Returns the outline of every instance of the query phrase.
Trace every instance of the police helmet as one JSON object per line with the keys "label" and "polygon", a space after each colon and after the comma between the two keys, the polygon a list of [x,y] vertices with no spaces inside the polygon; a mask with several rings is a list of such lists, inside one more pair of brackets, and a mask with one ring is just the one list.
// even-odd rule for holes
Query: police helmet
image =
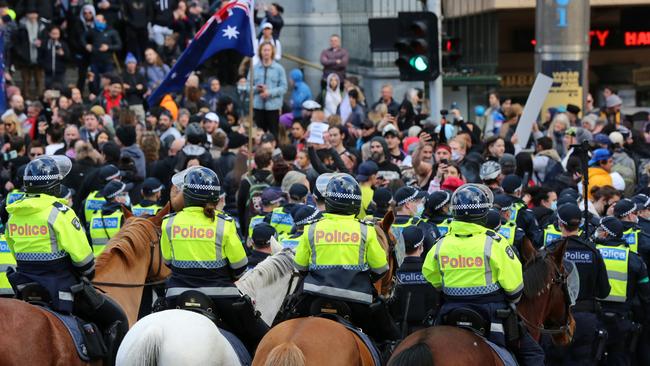
{"label": "police helmet", "polygon": [[453,194],[451,198],[451,209],[453,217],[461,221],[477,221],[485,218],[489,210],[493,205],[493,193],[487,186],[479,184],[465,184],[458,188]]}
{"label": "police helmet", "polygon": [[53,156],[47,156],[43,155],[38,157],[27,164],[23,177],[23,182],[28,193],[37,193],[48,194],[56,197],[60,192],[60,182],[70,171],[72,164],[69,158],[61,155]]}
{"label": "police helmet", "polygon": [[185,175],[183,181],[182,190],[185,203],[186,206],[202,206],[207,203],[217,203],[220,197],[220,193],[221,189],[219,180],[217,174],[213,171],[204,167],[199,167],[199,168],[189,170]]}
{"label": "police helmet", "polygon": [[494,161],[487,161],[480,166],[479,177],[484,181],[493,180],[497,179],[501,172],[501,167],[498,162]]}
{"label": "police helmet", "polygon": [[316,197],[316,199],[320,201],[324,201],[324,193],[326,189],[327,185],[331,179],[335,174],[333,173],[324,173],[319,176],[316,180],[314,187],[313,192]]}
{"label": "police helmet", "polygon": [[341,174],[334,177],[328,182],[324,195],[327,213],[332,213],[348,215],[355,215],[359,213],[361,205],[361,190],[359,184],[353,177],[348,174]]}

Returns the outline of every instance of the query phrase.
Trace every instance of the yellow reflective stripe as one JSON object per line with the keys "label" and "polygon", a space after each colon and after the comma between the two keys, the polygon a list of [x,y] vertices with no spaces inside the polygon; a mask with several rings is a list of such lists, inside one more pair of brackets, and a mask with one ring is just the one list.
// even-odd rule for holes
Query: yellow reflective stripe
{"label": "yellow reflective stripe", "polygon": [[311,264],[315,264],[316,262],[316,254],[314,238],[317,223],[311,224],[308,233],[308,241],[310,246],[311,252]]}
{"label": "yellow reflective stripe", "polygon": [[610,283],[611,290],[608,296],[602,300],[616,302],[625,302],[627,298],[628,265],[631,248],[625,247],[617,247],[601,245],[597,245],[597,249],[601,252],[607,271],[609,285]]}
{"label": "yellow reflective stripe", "polygon": [[360,265],[364,265],[366,261],[365,262],[366,250],[367,226],[365,224],[361,223],[360,224],[361,237],[360,241],[359,254],[358,264]]}
{"label": "yellow reflective stripe", "polygon": [[224,230],[225,220],[221,219],[217,219],[217,225],[215,237],[215,253],[216,251],[215,257],[217,261],[223,259],[222,249],[222,243],[224,234]]}
{"label": "yellow reflective stripe", "polygon": [[493,283],[492,275],[492,271],[490,263],[490,259],[491,255],[493,239],[490,235],[486,235],[486,240],[484,246],[484,255],[485,277],[485,282],[487,286]]}

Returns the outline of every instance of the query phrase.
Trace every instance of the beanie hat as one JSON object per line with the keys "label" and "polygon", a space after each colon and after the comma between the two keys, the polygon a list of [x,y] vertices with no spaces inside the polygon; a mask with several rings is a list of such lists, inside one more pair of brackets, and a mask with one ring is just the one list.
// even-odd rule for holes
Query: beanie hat
{"label": "beanie hat", "polygon": [[124,146],[130,146],[136,143],[136,132],[135,127],[128,125],[117,127],[116,134],[117,137]]}

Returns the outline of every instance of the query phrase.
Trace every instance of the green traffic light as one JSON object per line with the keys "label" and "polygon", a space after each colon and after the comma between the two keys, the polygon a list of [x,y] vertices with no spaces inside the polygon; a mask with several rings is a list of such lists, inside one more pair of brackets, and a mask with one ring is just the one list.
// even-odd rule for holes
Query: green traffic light
{"label": "green traffic light", "polygon": [[423,72],[421,71],[425,71],[429,68],[428,61],[424,56],[419,55],[413,57],[409,60],[409,64],[418,71]]}

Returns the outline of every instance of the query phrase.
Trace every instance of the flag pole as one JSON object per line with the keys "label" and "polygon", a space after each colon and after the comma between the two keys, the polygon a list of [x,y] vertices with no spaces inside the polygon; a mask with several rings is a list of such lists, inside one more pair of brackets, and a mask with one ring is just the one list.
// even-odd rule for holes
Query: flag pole
{"label": "flag pole", "polygon": [[249,115],[248,138],[248,170],[249,174],[252,170],[253,160],[252,158],[253,154],[253,125],[254,121],[253,114],[254,80],[253,62],[253,58],[251,56],[250,60],[249,73]]}

